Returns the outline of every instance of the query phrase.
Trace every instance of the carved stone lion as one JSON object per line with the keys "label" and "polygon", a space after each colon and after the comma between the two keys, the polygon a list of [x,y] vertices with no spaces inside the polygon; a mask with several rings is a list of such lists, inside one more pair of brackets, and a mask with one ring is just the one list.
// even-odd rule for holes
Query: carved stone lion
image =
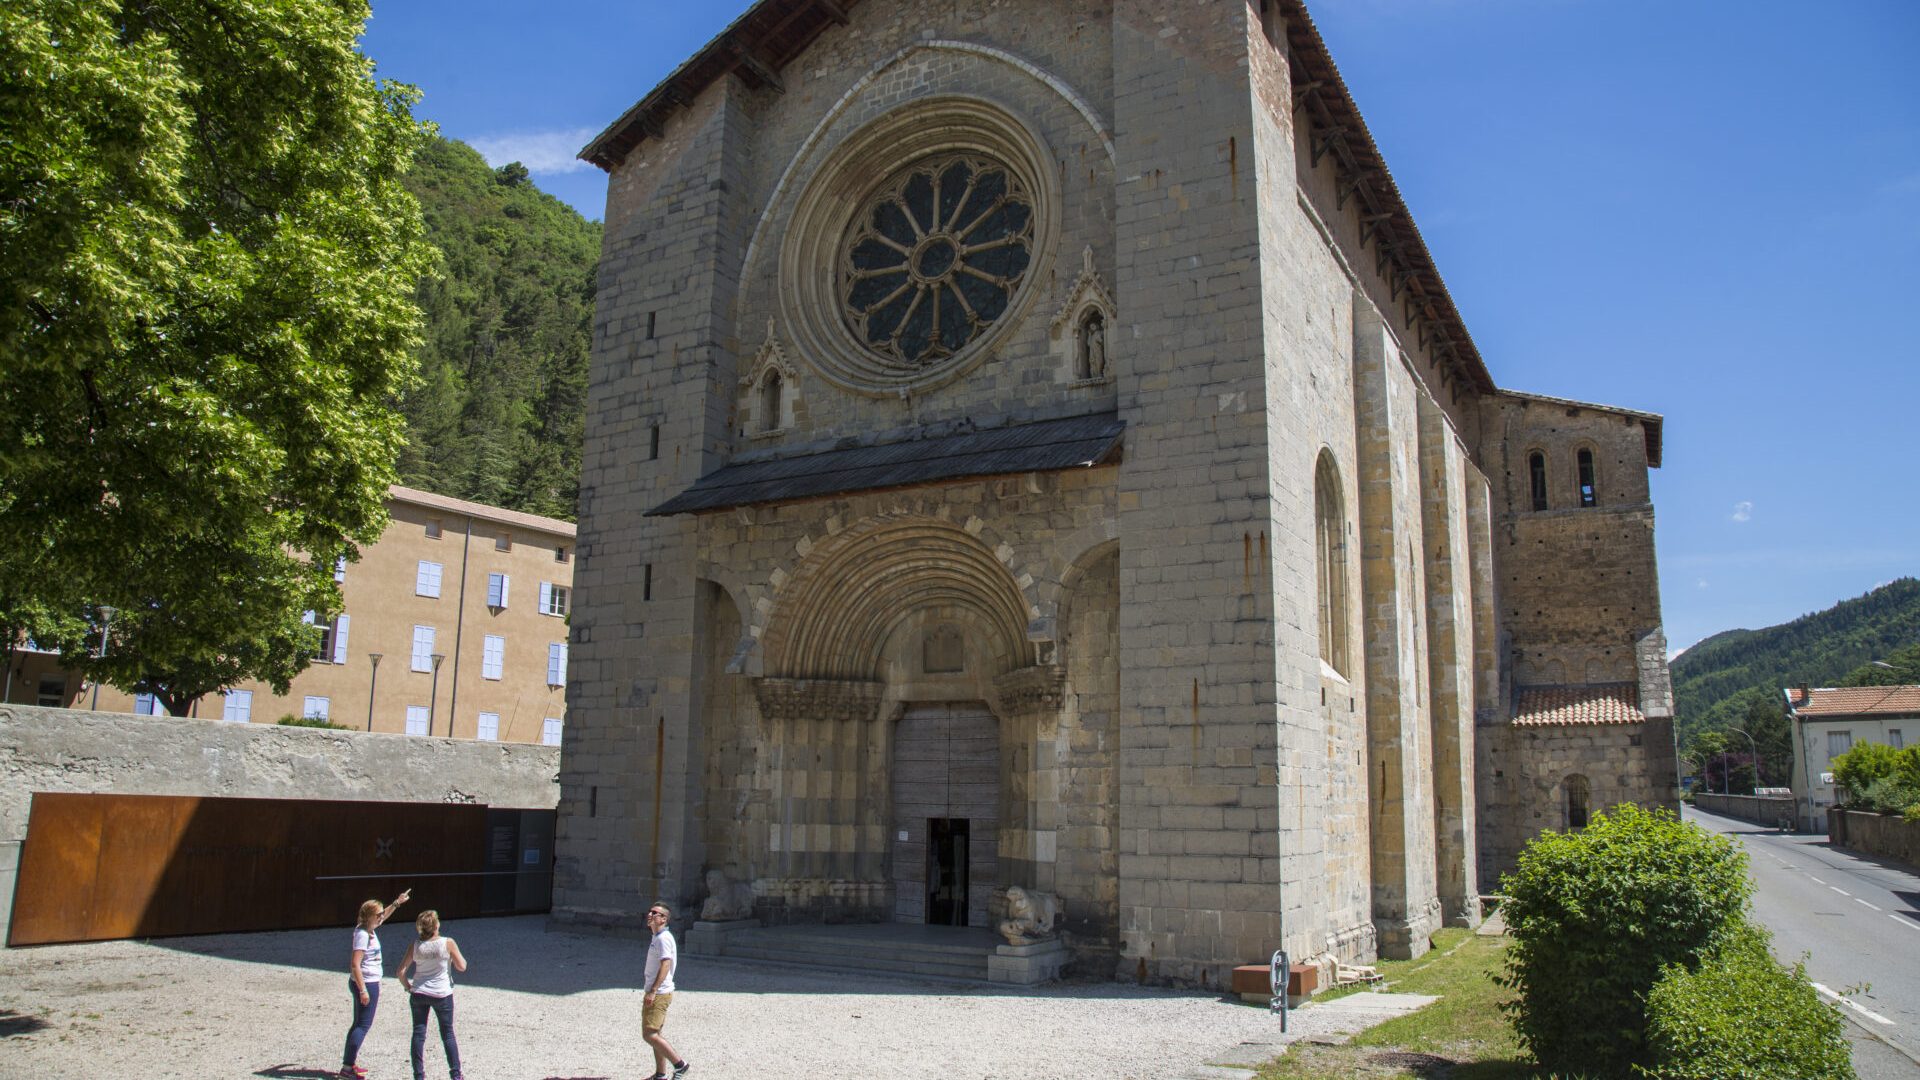
{"label": "carved stone lion", "polygon": [[723,871],[714,868],[706,873],[705,880],[709,893],[701,908],[700,917],[701,921],[733,921],[752,917],[754,895],[750,884],[743,882],[731,882]]}
{"label": "carved stone lion", "polygon": [[997,925],[997,929],[1010,945],[1025,945],[1049,937],[1058,915],[1057,899],[1053,894],[1027,890],[1017,885],[1007,888],[1008,917]]}

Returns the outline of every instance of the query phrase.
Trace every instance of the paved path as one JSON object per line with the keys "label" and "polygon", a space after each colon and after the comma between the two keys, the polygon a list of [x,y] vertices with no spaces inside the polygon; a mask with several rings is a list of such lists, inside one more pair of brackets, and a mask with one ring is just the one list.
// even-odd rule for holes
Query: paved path
{"label": "paved path", "polygon": [[[686,955],[684,978],[670,1014],[668,1035],[695,1067],[689,1080],[784,1077],[993,1080],[1247,1077],[1248,1070],[1221,1068],[1272,1058],[1292,1039],[1346,1036],[1421,1003],[1412,995],[1364,995],[1297,1011],[1285,1038],[1268,1010],[1207,994],[1098,982],[1027,988],[967,988],[879,976],[829,975]],[[349,1015],[346,968],[348,929],[333,929],[0,950],[0,1076],[51,1078],[148,1077],[327,1079],[338,1066]],[[637,1031],[644,943],[633,939],[546,932],[540,916],[449,923],[472,968],[457,980],[458,1031],[469,1078],[476,1080],[633,1080],[651,1075],[651,1059]],[[390,982],[361,1061],[377,1080],[406,1078],[409,1019],[396,983]],[[411,938],[411,925],[397,922],[381,931],[390,971]],[[429,1037],[429,1075],[444,1076],[437,1038]]]}
{"label": "paved path", "polygon": [[1838,999],[1859,1027],[1900,1053],[1856,1043],[1856,1067],[1864,1079],[1920,1077],[1920,874],[1831,846],[1824,835],[1785,833],[1688,807],[1687,818],[1711,830],[1733,836],[1746,847],[1757,887],[1753,907],[1755,918],[1773,932],[1777,955],[1788,961],[1805,954],[1808,975],[1830,999]]}

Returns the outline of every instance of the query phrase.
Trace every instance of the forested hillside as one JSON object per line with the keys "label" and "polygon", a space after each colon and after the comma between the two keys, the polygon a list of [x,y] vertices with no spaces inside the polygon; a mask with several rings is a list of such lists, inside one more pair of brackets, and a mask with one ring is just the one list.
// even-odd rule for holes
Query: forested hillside
{"label": "forested hillside", "polygon": [[[1753,736],[1760,752],[1763,780],[1783,782],[1792,751],[1781,708],[1781,689],[1797,685],[1830,686],[1920,682],[1920,582],[1905,577],[1826,610],[1766,629],[1729,631],[1704,640],[1675,659],[1671,665],[1680,746],[1696,751],[1704,738],[1711,752],[1718,749],[1716,735],[1740,727]],[[1746,739],[1736,733],[1726,739],[1726,749],[1746,751]],[[1893,670],[1871,666],[1877,660],[1893,664]]]}
{"label": "forested hillside", "polygon": [[601,227],[532,185],[524,168],[514,163],[495,171],[466,144],[440,139],[418,154],[408,184],[421,202],[430,239],[445,256],[441,265],[419,288],[418,301],[426,316],[420,383],[401,403],[411,439],[398,464],[403,484],[442,494],[573,520],[577,493],[584,404]]}

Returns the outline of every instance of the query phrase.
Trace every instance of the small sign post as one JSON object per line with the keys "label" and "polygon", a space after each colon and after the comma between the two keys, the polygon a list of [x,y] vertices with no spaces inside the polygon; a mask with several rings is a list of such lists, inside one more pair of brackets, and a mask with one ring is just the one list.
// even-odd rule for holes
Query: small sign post
{"label": "small sign post", "polygon": [[1288,1009],[1288,987],[1290,975],[1290,962],[1286,950],[1277,950],[1271,956],[1271,978],[1272,996],[1269,1009],[1280,1016],[1282,1034],[1287,1033]]}

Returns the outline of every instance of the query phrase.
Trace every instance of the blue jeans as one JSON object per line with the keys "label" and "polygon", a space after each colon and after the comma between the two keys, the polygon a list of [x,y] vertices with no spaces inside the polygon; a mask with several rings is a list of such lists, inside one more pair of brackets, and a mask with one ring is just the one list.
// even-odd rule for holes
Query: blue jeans
{"label": "blue jeans", "polygon": [[360,1003],[358,992],[350,978],[349,989],[354,1011],[353,1023],[346,1037],[343,1060],[343,1066],[349,1068],[355,1065],[358,1053],[374,1019],[379,1000],[380,986],[379,982],[367,982],[365,986],[369,999],[365,1005]]}
{"label": "blue jeans", "polygon": [[454,1004],[452,995],[442,998],[413,993],[410,997],[413,1026],[411,1060],[415,1080],[425,1080],[424,1051],[429,1009],[435,1014],[452,1080],[462,1080],[462,1071],[457,1041],[453,1030]]}

